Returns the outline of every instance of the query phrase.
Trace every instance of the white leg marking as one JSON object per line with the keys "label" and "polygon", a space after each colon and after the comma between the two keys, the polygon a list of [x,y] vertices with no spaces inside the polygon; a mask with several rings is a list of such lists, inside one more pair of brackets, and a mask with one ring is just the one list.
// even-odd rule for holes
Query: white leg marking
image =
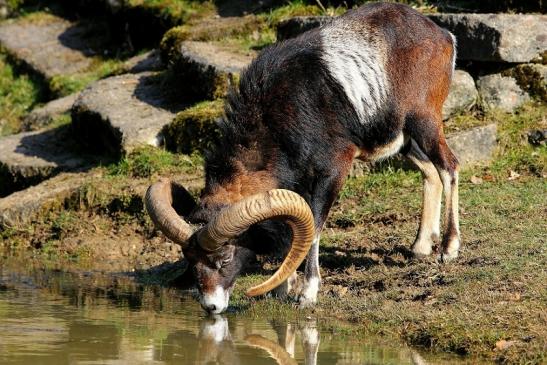
{"label": "white leg marking", "polygon": [[320,282],[319,259],[319,248],[320,234],[318,233],[312,242],[312,246],[308,255],[306,262],[303,288],[300,294],[299,301],[299,306],[302,308],[313,306],[317,301],[317,295],[319,290]]}
{"label": "white leg marking", "polygon": [[460,246],[459,213],[458,173],[456,170],[453,177],[451,177],[449,172],[441,170],[439,173],[440,174],[443,185],[445,197],[445,230],[439,259],[443,262],[447,262],[457,258]]}
{"label": "white leg marking", "polygon": [[408,156],[411,161],[421,170],[424,179],[423,188],[423,205],[419,231],[416,239],[412,247],[413,252],[417,257],[431,255],[433,242],[438,239],[440,234],[440,222],[442,191],[442,183],[437,170],[430,160],[414,141],[412,141],[412,146]]}

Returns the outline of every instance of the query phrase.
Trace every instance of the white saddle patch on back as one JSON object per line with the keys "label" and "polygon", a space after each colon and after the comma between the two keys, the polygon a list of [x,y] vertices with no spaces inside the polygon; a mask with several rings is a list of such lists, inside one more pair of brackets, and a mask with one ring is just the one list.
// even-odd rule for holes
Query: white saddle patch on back
{"label": "white saddle patch on back", "polygon": [[360,123],[367,124],[383,106],[387,98],[388,88],[388,83],[384,66],[385,62],[385,46],[380,40],[379,36],[374,36],[370,34],[362,35],[363,29],[356,30],[352,29],[352,24],[344,25],[336,21],[320,30],[321,34],[324,52],[322,58],[330,72],[343,88],[359,117]]}

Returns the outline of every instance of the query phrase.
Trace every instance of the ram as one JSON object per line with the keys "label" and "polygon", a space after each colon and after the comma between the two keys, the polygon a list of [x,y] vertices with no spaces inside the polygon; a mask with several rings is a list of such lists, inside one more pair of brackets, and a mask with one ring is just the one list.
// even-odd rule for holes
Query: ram
{"label": "ram", "polygon": [[154,223],[168,237],[182,246],[183,253],[193,268],[202,306],[207,312],[220,313],[226,309],[235,279],[259,253],[279,251],[285,242],[288,252],[280,267],[268,280],[246,292],[251,296],[263,294],[277,287],[282,296],[289,291],[297,269],[307,254],[303,287],[298,298],[301,307],[316,303],[320,283],[319,242],[323,225],[355,158],[367,161],[376,161],[401,152],[417,165],[424,177],[423,204],[420,227],[411,251],[417,256],[429,255],[440,233],[441,198],[444,190],[446,226],[439,251],[440,260],[447,261],[457,257],[460,241],[458,222],[458,161],[447,145],[442,127],[441,110],[449,89],[455,61],[455,39],[451,34],[409,7],[397,4],[377,3],[351,10],[328,24],[267,48],[242,73],[239,85],[227,98],[224,121],[220,125],[223,138],[206,157],[205,186],[198,205],[182,187],[165,179],[151,186],[146,194],[146,207]]}

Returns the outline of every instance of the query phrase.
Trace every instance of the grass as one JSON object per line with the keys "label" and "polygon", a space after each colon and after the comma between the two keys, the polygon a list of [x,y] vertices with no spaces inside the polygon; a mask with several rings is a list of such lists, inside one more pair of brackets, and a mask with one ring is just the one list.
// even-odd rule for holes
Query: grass
{"label": "grass", "polygon": [[0,54],[0,136],[19,132],[21,127],[20,124],[21,119],[39,101],[41,92],[40,88],[28,75],[20,74],[7,62],[5,55]]}
{"label": "grass", "polygon": [[55,76],[50,80],[48,82],[49,89],[54,96],[61,97],[69,95],[78,92],[82,90],[94,81],[111,76],[117,75],[124,72],[124,59],[95,57],[90,67],[83,72],[76,74],[66,74]]}
{"label": "grass", "polygon": [[180,172],[192,174],[197,172],[203,164],[202,156],[198,154],[186,155],[178,155],[159,149],[147,146],[139,148],[134,151],[120,161],[107,167],[107,175],[112,176],[125,177],[148,178],[154,175],[168,175],[176,172]]}

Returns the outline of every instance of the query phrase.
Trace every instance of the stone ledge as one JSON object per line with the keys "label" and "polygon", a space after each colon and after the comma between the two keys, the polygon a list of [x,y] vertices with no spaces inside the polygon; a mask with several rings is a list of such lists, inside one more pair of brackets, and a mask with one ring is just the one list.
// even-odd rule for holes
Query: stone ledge
{"label": "stone ledge", "polygon": [[458,59],[462,60],[519,63],[523,63],[541,59],[547,55],[547,15],[499,14],[433,14],[428,17],[442,27],[448,29],[456,36],[458,44]]}
{"label": "stone ledge", "polygon": [[4,196],[13,192],[36,184],[57,174],[62,171],[83,171],[98,161],[96,158],[78,153],[77,148],[72,141],[70,126],[65,126],[53,129],[33,132],[27,132],[0,138],[0,182],[0,196]]}
{"label": "stone ledge", "polygon": [[164,142],[160,132],[163,127],[172,121],[178,111],[187,105],[179,100],[174,100],[166,90],[164,76],[160,73],[145,73],[120,75],[97,81],[84,90],[73,105],[72,112],[72,121],[75,134],[80,141],[93,153],[105,153],[116,156],[124,155],[140,145],[148,145],[159,146]]}
{"label": "stone ledge", "polygon": [[18,227],[30,223],[32,219],[47,211],[54,209],[62,209],[65,201],[77,192],[78,189],[85,183],[101,175],[97,173],[62,173],[35,186],[30,187],[22,191],[16,192],[4,198],[0,199],[0,230],[12,227]]}
{"label": "stone ledge", "polygon": [[250,63],[256,54],[255,52],[241,53],[240,51],[213,43],[205,42],[185,41],[180,43],[178,50],[169,61],[170,66],[176,78],[181,81],[186,88],[186,96],[194,100],[213,99],[224,97],[229,89],[230,85],[237,83],[239,77],[239,73]]}

